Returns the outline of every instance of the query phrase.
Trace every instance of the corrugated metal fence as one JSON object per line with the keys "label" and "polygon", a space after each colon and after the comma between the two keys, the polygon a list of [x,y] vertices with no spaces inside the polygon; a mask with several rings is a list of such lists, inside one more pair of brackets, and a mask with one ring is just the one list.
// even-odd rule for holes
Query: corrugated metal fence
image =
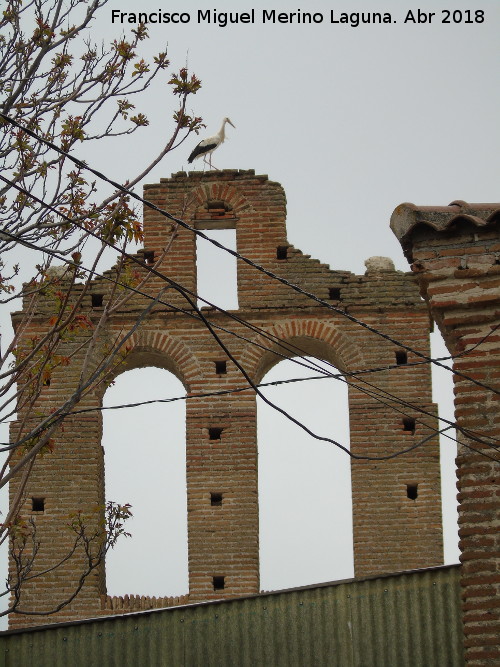
{"label": "corrugated metal fence", "polygon": [[459,667],[463,665],[459,581],[459,569],[455,566],[364,580],[306,588],[227,601],[188,606],[61,625],[0,635],[0,665],[26,667],[188,666],[219,667],[261,666],[404,667]]}

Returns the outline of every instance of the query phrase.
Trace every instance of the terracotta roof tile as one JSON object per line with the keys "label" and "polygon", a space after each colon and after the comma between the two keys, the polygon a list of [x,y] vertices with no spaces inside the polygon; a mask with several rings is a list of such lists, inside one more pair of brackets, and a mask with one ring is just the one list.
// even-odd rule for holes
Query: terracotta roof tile
{"label": "terracotta roof tile", "polygon": [[484,203],[470,204],[466,202],[457,200],[446,206],[417,206],[411,203],[403,203],[396,207],[391,217],[390,227],[400,242],[406,257],[411,261],[411,238],[415,229],[423,225],[430,227],[439,232],[443,232],[447,230],[454,224],[460,221],[468,221],[479,227],[483,227],[500,221],[500,203]]}

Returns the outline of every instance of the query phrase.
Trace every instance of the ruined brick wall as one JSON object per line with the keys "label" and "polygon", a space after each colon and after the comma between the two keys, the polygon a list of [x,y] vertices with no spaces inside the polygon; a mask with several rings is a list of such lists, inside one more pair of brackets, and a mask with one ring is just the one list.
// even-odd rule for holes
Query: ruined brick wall
{"label": "ruined brick wall", "polygon": [[468,665],[500,665],[500,520],[499,465],[500,420],[500,204],[470,204],[456,202],[447,207],[417,207],[405,204],[395,210],[392,220],[393,229],[400,240],[419,282],[422,295],[428,302],[432,315],[438,324],[454,361],[455,418],[459,426],[458,439],[460,443],[457,461],[461,574],[466,657]]}
{"label": "ruined brick wall", "polygon": [[[363,276],[332,269],[289,245],[286,235],[286,201],[282,186],[252,172],[224,171],[207,173],[177,174],[145,188],[145,198],[200,229],[236,228],[238,253],[335,306],[335,312],[238,259],[238,319],[212,308],[203,310],[234,357],[256,384],[278,360],[281,343],[292,346],[285,355],[311,354],[331,362],[346,374],[366,369],[382,369],[367,376],[353,377],[349,391],[351,451],[359,455],[389,455],[431,437],[408,454],[386,461],[353,461],[352,472],[355,574],[361,576],[442,564],[442,540],[439,462],[436,409],[431,396],[430,370],[427,364],[411,364],[419,359],[390,340],[396,340],[423,354],[429,355],[429,317],[412,275],[384,267],[371,267]],[[168,369],[181,380],[188,394],[206,393],[206,397],[186,402],[189,596],[182,601],[197,601],[259,593],[259,566],[256,401],[253,390],[221,395],[212,394],[246,385],[239,370],[208,331],[184,296],[171,285],[128,341],[131,350],[119,371],[150,365]],[[37,461],[25,501],[28,514],[32,497],[45,497],[45,511],[36,517],[40,530],[44,563],[53,562],[64,550],[64,517],[76,509],[102,502],[104,470],[99,412],[69,418],[57,438],[54,453]],[[147,207],[144,212],[145,246],[137,255],[145,261],[144,273],[152,262],[161,273],[194,293],[196,289],[196,246],[194,234]],[[169,600],[130,596],[124,601],[107,597],[103,570],[90,579],[74,603],[53,617],[12,617],[11,626],[68,620],[168,604]],[[25,607],[45,610],[60,592],[71,590],[78,575],[78,563],[70,564],[24,592]],[[115,314],[102,337],[103,344],[131,328],[149,300],[137,294],[122,311]],[[48,405],[71,391],[84,349],[70,367],[56,370],[41,399]],[[112,284],[97,278],[84,302],[84,312],[95,322]],[[43,331],[52,304],[42,297],[26,334]],[[104,387],[83,398],[81,407],[100,406]],[[166,283],[155,275],[144,289],[156,298]]]}

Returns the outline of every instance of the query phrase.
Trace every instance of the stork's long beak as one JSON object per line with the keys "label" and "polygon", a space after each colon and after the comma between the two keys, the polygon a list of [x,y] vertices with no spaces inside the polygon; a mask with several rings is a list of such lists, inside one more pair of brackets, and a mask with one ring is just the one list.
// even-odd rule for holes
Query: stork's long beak
{"label": "stork's long beak", "polygon": [[229,118],[227,120],[229,124],[231,124],[232,127],[236,129],[236,127]]}

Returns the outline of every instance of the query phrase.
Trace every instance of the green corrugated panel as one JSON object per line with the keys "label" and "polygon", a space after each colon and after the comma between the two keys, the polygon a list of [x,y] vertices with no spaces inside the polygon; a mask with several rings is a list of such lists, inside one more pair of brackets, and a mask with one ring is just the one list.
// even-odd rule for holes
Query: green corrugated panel
{"label": "green corrugated panel", "polygon": [[0,637],[0,663],[10,667],[178,667],[293,666],[367,667],[463,667],[458,567],[451,567],[269,594],[219,603],[183,607],[44,628],[20,633],[3,633]]}
{"label": "green corrugated panel", "polygon": [[385,667],[395,665],[399,667],[459,667],[463,664],[459,577],[457,567],[439,570],[427,571],[362,582],[352,587],[353,625],[356,631],[354,642],[355,652],[354,666]]}

